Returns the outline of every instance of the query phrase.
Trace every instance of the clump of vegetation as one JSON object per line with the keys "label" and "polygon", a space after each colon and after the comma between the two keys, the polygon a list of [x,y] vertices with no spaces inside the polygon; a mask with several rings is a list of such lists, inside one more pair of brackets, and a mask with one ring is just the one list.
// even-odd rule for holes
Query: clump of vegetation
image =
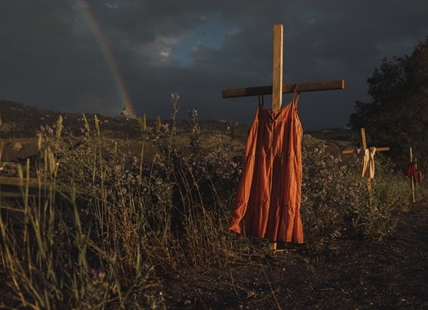
{"label": "clump of vegetation", "polygon": [[368,93],[371,98],[370,102],[356,101],[355,106],[355,112],[349,117],[349,124],[355,132],[359,132],[361,127],[365,127],[368,133],[368,141],[374,145],[387,145],[391,147],[390,151],[396,159],[401,159],[404,164],[408,159],[408,153],[401,151],[413,146],[414,157],[425,159],[428,155],[428,148],[425,138],[428,133],[428,111],[426,107],[428,102],[427,90],[426,86],[428,82],[428,38],[418,43],[411,54],[400,57],[395,56],[391,59],[384,58],[380,66],[374,70],[373,74],[368,80]]}
{"label": "clump of vegetation", "polygon": [[[102,127],[95,115],[93,122],[86,119],[79,133],[67,131],[63,126],[61,117],[54,126],[44,126],[39,132],[39,153],[35,167],[38,195],[30,196],[30,163],[18,169],[23,204],[14,210],[21,214],[22,221],[14,221],[3,214],[0,218],[0,253],[1,265],[7,275],[8,286],[4,293],[16,301],[16,305],[34,309],[62,309],[65,305],[74,309],[130,309],[163,307],[164,299],[156,276],[167,271],[189,266],[204,269],[227,266],[249,252],[263,251],[267,249],[243,236],[238,237],[226,231],[230,212],[241,173],[243,149],[234,144],[236,123],[229,124],[230,138],[217,134],[203,144],[196,110],[189,110],[188,132],[191,152],[183,152],[177,143],[177,94],[172,94],[171,99],[173,113],[169,122],[157,121],[153,126],[145,128],[146,144],[155,150],[154,155],[146,159],[144,144],[139,156],[102,135]],[[340,158],[329,154],[324,145],[306,146],[305,141],[311,137],[305,136],[303,154],[302,218],[307,242],[309,246],[328,242],[342,236],[381,239],[389,235],[394,229],[393,209],[408,198],[406,178],[394,172],[392,163],[379,156],[376,168],[376,177],[369,190],[366,181],[360,177],[360,164],[355,157],[345,165]]]}
{"label": "clump of vegetation", "polygon": [[354,155],[346,160],[345,164],[343,157],[335,157],[327,152],[327,146],[322,144],[315,147],[308,147],[303,144],[303,151],[302,215],[307,239],[319,243],[343,236],[352,237],[360,237],[380,240],[394,231],[396,223],[391,213],[409,199],[409,182],[405,175],[395,171],[393,163],[380,154],[376,155],[376,171],[375,178],[370,181],[361,177],[362,164],[360,159]]}

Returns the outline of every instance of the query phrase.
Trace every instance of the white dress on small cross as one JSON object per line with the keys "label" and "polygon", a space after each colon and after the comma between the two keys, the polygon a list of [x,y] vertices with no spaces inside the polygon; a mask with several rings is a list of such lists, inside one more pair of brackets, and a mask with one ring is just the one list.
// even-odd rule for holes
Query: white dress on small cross
{"label": "white dress on small cross", "polygon": [[377,152],[388,151],[391,149],[388,147],[372,147],[368,148],[367,146],[365,128],[361,128],[362,148],[357,148],[357,150],[344,150],[341,154],[347,155],[357,153],[362,160],[362,177],[365,177],[367,179],[369,191],[371,189],[371,185],[370,181],[374,178],[375,172],[375,168],[374,157]]}

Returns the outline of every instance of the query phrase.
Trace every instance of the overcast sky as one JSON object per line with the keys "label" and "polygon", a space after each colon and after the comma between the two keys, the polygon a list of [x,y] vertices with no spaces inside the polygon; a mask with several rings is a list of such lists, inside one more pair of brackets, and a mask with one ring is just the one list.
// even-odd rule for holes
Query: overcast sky
{"label": "overcast sky", "polygon": [[[26,105],[68,112],[97,113],[105,115],[119,115],[123,106],[132,106],[138,117],[145,113],[148,118],[167,118],[171,115],[170,93],[176,92],[180,94],[178,118],[187,119],[187,110],[196,108],[199,119],[220,119],[249,124],[253,121],[258,102],[257,97],[222,99],[222,89],[272,85],[272,48],[273,24],[284,24],[284,83],[345,79],[345,89],[301,94],[298,112],[305,131],[346,126],[356,100],[370,101],[367,92],[367,80],[385,57],[410,55],[417,43],[425,40],[428,33],[428,0],[422,0],[230,0],[35,0],[2,0],[0,6],[0,99],[12,100]],[[265,96],[265,105],[271,107],[271,96]],[[291,97],[285,94],[283,105],[287,104]]]}

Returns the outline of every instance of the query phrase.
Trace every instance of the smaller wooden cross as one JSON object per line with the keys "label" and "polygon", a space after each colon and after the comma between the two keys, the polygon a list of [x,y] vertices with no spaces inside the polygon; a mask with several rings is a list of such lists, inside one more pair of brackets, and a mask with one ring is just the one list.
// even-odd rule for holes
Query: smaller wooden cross
{"label": "smaller wooden cross", "polygon": [[[365,128],[361,128],[361,133],[363,150],[364,151],[368,149],[366,139]],[[390,149],[389,147],[376,147],[376,152],[387,151],[391,150]],[[356,151],[354,150],[344,150],[342,153],[345,155],[352,154]],[[371,190],[371,186],[370,179],[367,179],[368,183],[367,183],[369,191]]]}
{"label": "smaller wooden cross", "polygon": [[[366,136],[365,132],[365,128],[361,128],[361,132],[362,142],[363,150],[366,150],[367,148]],[[388,151],[391,149],[388,147],[376,147],[376,152],[384,151]],[[344,150],[342,153],[345,155],[353,154],[356,151],[354,150]]]}
{"label": "smaller wooden cross", "polygon": [[[416,202],[415,191],[415,179],[414,175],[411,175],[411,184],[412,198],[412,202],[414,203]],[[410,147],[410,163],[413,163],[413,156],[412,147]],[[417,160],[416,158],[414,159],[415,163],[415,170],[417,167]]]}

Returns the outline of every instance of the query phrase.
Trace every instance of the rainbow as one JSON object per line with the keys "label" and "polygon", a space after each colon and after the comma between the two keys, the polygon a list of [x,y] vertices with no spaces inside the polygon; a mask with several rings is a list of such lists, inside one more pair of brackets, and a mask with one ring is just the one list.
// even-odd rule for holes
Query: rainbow
{"label": "rainbow", "polygon": [[90,29],[97,41],[101,51],[105,58],[110,70],[111,70],[119,97],[123,107],[125,107],[130,110],[131,114],[135,116],[135,113],[130,96],[122,78],[112,51],[108,43],[107,37],[103,34],[94,14],[91,11],[89,6],[85,0],[76,0],[78,5],[78,9],[80,10]]}

